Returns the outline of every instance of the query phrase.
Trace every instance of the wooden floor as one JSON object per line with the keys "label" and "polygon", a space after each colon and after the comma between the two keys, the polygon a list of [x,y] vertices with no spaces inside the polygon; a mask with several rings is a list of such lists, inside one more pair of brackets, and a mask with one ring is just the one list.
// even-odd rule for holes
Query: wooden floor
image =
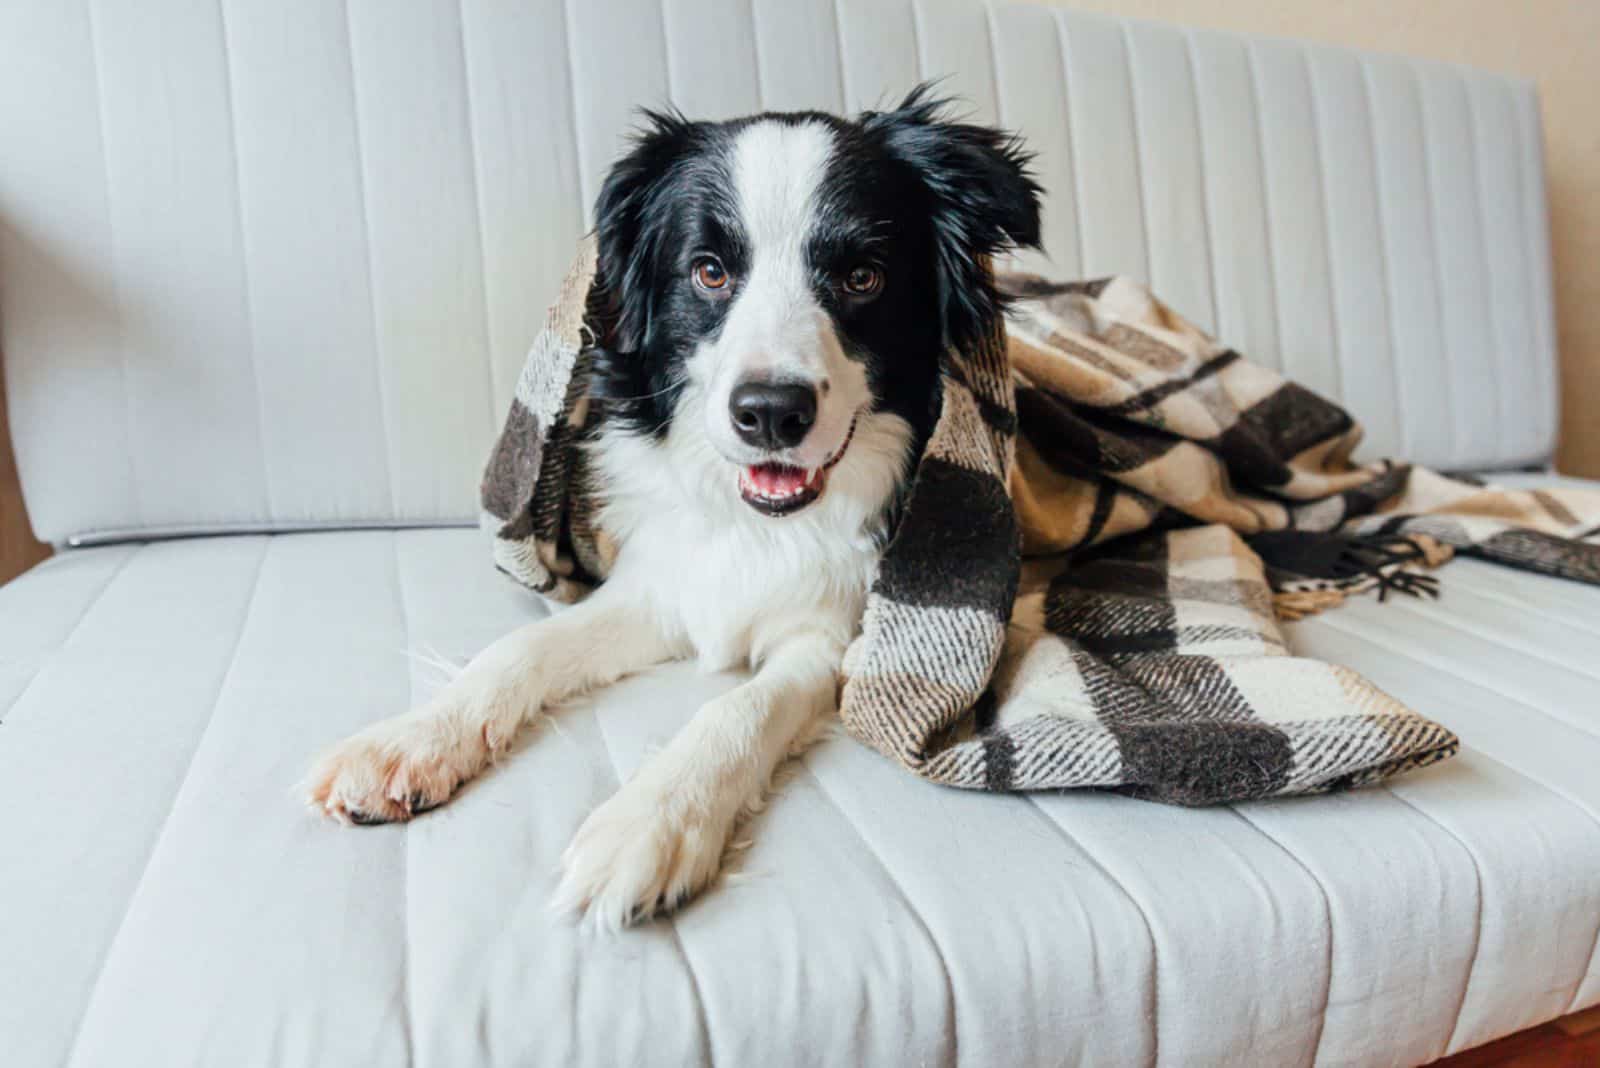
{"label": "wooden floor", "polygon": [[1600,1068],[1600,1008],[1594,1008],[1436,1062],[1432,1068]]}

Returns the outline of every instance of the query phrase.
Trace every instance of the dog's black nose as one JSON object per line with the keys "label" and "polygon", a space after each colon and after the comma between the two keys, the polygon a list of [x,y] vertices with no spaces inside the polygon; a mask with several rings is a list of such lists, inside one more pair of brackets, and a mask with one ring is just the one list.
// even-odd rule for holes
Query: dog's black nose
{"label": "dog's black nose", "polygon": [[751,445],[767,449],[780,449],[795,446],[803,440],[815,421],[817,408],[816,392],[808,385],[749,382],[735,387],[730,398],[730,414],[734,428],[741,439]]}

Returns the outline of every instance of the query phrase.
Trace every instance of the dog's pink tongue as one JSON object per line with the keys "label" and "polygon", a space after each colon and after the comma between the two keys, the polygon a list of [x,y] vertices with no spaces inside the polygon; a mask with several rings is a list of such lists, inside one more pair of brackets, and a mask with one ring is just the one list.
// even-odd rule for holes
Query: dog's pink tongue
{"label": "dog's pink tongue", "polygon": [[796,495],[806,487],[806,473],[804,469],[777,464],[763,464],[748,468],[748,480],[752,487],[764,496],[775,498]]}

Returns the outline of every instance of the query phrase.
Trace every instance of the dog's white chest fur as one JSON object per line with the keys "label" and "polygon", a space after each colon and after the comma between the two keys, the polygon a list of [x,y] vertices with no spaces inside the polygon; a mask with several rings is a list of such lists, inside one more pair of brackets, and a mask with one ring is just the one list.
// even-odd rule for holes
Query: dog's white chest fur
{"label": "dog's white chest fur", "polygon": [[686,455],[696,436],[674,434],[660,446],[628,434],[608,434],[592,451],[610,487],[601,524],[618,539],[620,550],[609,582],[624,587],[665,632],[696,655],[703,670],[713,671],[762,662],[766,650],[799,631],[818,632],[841,647],[855,634],[881,550],[869,528],[868,501],[846,472],[836,472],[825,497],[801,514],[783,518],[760,515],[738,498],[734,482],[736,471],[718,457],[707,455],[703,465]]}
{"label": "dog's white chest fur", "polygon": [[861,614],[876,555],[847,545],[794,542],[752,530],[746,523],[717,524],[703,513],[685,509],[667,519],[661,518],[632,533],[624,551],[631,576],[630,588],[640,590],[661,618],[693,648],[704,671],[722,670],[762,659],[762,652],[796,629],[821,629],[846,638]]}

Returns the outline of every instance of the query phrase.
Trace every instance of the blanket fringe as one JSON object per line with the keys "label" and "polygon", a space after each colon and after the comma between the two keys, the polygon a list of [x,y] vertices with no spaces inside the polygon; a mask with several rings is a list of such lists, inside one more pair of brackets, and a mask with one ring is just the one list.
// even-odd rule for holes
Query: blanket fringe
{"label": "blanket fringe", "polygon": [[1341,605],[1346,598],[1345,590],[1334,588],[1314,590],[1292,590],[1275,592],[1272,599],[1275,616],[1283,622],[1294,622]]}
{"label": "blanket fringe", "polygon": [[1432,597],[1438,596],[1438,579],[1421,571],[1435,569],[1452,559],[1455,551],[1452,546],[1426,534],[1413,533],[1405,535],[1354,540],[1341,555],[1338,563],[1348,574],[1340,579],[1307,587],[1292,587],[1273,591],[1273,608],[1278,620],[1294,622],[1339,606],[1351,595],[1376,589],[1381,602],[1393,591],[1413,596]]}
{"label": "blanket fringe", "polygon": [[1417,533],[1408,535],[1408,539],[1421,551],[1424,565],[1431,569],[1439,567],[1451,560],[1455,554],[1455,547],[1426,534]]}

